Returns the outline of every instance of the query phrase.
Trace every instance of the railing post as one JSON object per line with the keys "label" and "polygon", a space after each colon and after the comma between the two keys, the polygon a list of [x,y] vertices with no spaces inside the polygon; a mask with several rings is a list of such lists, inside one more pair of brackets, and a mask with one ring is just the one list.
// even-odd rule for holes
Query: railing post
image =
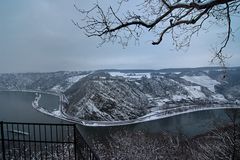
{"label": "railing post", "polygon": [[5,153],[5,145],[4,142],[5,144],[4,139],[4,134],[3,125],[3,121],[1,121],[1,132],[2,146],[2,156],[3,160],[6,160]]}
{"label": "railing post", "polygon": [[76,133],[76,124],[74,124],[74,149],[75,155],[74,153],[75,159],[76,160],[77,160],[77,146]]}

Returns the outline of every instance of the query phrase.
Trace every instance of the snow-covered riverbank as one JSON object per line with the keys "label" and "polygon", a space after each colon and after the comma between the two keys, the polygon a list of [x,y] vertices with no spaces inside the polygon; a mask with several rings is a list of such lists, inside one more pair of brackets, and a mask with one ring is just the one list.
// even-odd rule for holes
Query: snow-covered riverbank
{"label": "snow-covered riverbank", "polygon": [[152,112],[146,115],[133,120],[117,121],[89,121],[76,118],[68,115],[61,110],[61,118],[65,119],[65,120],[69,121],[83,125],[88,126],[96,126],[94,127],[103,126],[117,126],[133,124],[139,123],[156,120],[174,116],[183,114],[190,113],[194,112],[207,110],[224,109],[231,109],[236,108],[240,109],[240,106],[238,105],[227,104],[225,105],[212,105],[211,107],[207,106],[196,106],[198,105],[186,106],[178,107],[170,109],[159,110],[154,112]]}
{"label": "snow-covered riverbank", "polygon": [[[87,126],[96,126],[94,127],[101,126],[117,126],[133,124],[150,121],[165,118],[182,114],[200,111],[206,110],[234,108],[239,108],[240,110],[240,106],[236,104],[220,104],[208,106],[202,106],[194,105],[178,107],[173,108],[169,109],[165,109],[152,112],[146,115],[133,120],[117,121],[91,121],[85,120],[70,116],[64,112],[63,105],[63,104],[68,102],[68,101],[64,94],[56,93],[52,95],[60,96],[59,97],[59,106],[56,106],[56,110],[49,112],[44,106],[40,106],[39,103],[40,98],[41,100],[41,94],[45,94],[44,92],[38,93],[38,91],[35,91],[36,95],[35,99],[32,103],[33,108],[45,114],[56,117],[57,118],[71,122],[76,123]],[[52,94],[50,93],[45,93],[48,94]]]}
{"label": "snow-covered riverbank", "polygon": [[38,108],[39,106],[39,101],[41,98],[41,94],[36,92],[35,94],[36,96],[33,102],[32,101],[32,105],[34,108]]}
{"label": "snow-covered riverbank", "polygon": [[[42,113],[58,118],[66,120],[63,117],[63,116],[60,110],[62,101],[61,99],[62,95],[59,93],[45,92],[41,92],[35,91],[36,98],[35,96],[35,98],[32,102],[32,104],[33,108]],[[39,105],[39,102],[41,98],[41,94],[47,94],[57,96],[59,97],[59,101],[60,103],[58,107],[57,105],[55,110],[51,112],[46,109],[47,107],[48,106],[43,106]]]}

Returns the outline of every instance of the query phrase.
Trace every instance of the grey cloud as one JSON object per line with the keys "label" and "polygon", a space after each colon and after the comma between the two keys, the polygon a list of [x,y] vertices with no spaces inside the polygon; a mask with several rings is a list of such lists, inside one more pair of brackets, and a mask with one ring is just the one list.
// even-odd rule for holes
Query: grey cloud
{"label": "grey cloud", "polygon": [[[90,1],[44,0],[39,1],[27,0],[20,1],[16,0],[4,0],[0,2],[0,17],[1,21],[0,30],[0,72],[20,72],[70,70],[87,70],[109,68],[145,68],[154,69],[176,67],[186,67],[205,66],[210,64],[209,61],[211,57],[210,48],[210,44],[215,44],[214,40],[217,37],[215,32],[203,33],[198,37],[194,38],[191,47],[186,51],[176,52],[173,48],[171,39],[166,37],[162,45],[158,46],[151,46],[150,41],[152,37],[145,36],[140,42],[139,46],[132,43],[125,49],[117,44],[106,44],[99,48],[98,47],[99,38],[88,38],[71,23],[71,19],[79,20],[79,15],[74,9],[73,5],[76,1],[82,6],[89,6]],[[230,44],[228,50],[234,57],[228,60],[229,65],[235,66],[239,64],[239,53],[240,47],[236,41]],[[237,24],[233,22],[235,26]]]}

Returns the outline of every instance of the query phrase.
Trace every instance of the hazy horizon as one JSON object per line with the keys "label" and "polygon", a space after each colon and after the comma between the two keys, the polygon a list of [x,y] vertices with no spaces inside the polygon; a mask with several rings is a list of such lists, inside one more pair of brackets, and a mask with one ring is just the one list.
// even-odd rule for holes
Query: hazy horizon
{"label": "hazy horizon", "polygon": [[[22,74],[27,73],[48,73],[65,72],[89,72],[93,71],[110,70],[120,70],[118,71],[125,70],[144,70],[142,71],[147,70],[145,71],[150,70],[154,71],[172,69],[172,70],[177,69],[196,69],[200,68],[198,69],[205,68],[216,68],[223,69],[224,71],[224,67],[217,65],[213,66],[206,66],[190,67],[180,67],[164,68],[155,68],[157,69],[151,68],[104,68],[100,69],[84,70],[64,70],[48,71],[37,71],[21,72],[0,72],[0,74],[16,74],[21,73],[19,74],[24,73]],[[240,67],[240,65],[238,66],[230,66],[226,68],[236,68]]]}

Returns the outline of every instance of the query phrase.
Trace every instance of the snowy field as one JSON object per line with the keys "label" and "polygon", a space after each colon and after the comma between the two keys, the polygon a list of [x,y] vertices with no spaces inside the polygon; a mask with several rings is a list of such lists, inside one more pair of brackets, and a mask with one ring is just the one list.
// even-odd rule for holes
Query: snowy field
{"label": "snowy field", "polygon": [[112,76],[117,76],[126,78],[131,79],[141,79],[142,77],[151,78],[151,74],[149,73],[129,73],[115,72],[107,72]]}
{"label": "snowy field", "polygon": [[184,76],[180,78],[182,78],[189,82],[197,84],[201,86],[203,86],[209,89],[210,91],[215,92],[215,90],[214,86],[219,84],[221,83],[217,81],[210,78],[209,76],[204,75],[202,76]]}

